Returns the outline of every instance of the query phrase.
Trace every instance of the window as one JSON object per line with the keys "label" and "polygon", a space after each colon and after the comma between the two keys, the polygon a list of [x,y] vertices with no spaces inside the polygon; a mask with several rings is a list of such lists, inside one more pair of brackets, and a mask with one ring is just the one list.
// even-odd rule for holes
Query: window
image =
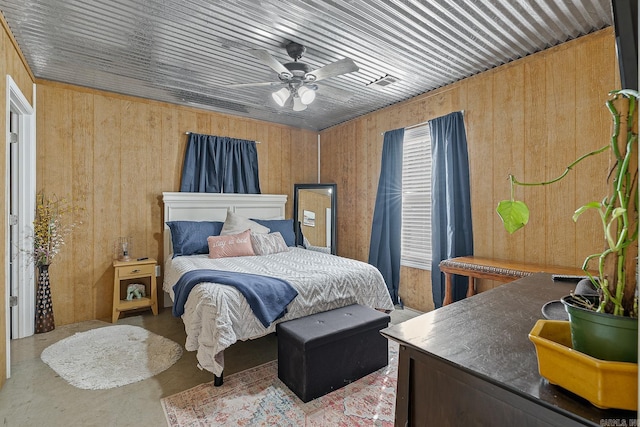
{"label": "window", "polygon": [[425,124],[405,131],[403,143],[402,192],[402,210],[401,265],[417,268],[431,270],[431,145],[429,125]]}

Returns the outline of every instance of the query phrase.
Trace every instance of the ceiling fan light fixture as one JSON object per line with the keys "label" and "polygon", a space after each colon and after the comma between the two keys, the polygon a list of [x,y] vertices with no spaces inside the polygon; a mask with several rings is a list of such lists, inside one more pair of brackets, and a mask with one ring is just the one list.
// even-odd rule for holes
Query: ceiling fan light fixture
{"label": "ceiling fan light fixture", "polygon": [[315,99],[318,88],[316,82],[360,70],[350,58],[341,59],[312,70],[310,65],[300,61],[306,49],[303,45],[291,41],[286,47],[288,55],[292,58],[293,62],[282,63],[276,59],[266,49],[250,49],[249,53],[273,70],[277,72],[279,82],[246,83],[227,86],[234,87],[267,86],[282,85],[280,89],[271,94],[274,100],[279,107],[291,106],[294,111],[304,111],[307,105],[311,104]]}
{"label": "ceiling fan light fixture", "polygon": [[284,87],[277,91],[272,93],[272,96],[276,103],[281,107],[283,107],[291,94],[288,88]]}
{"label": "ceiling fan light fixture", "polygon": [[293,111],[301,111],[306,110],[307,106],[307,105],[304,104],[298,96],[294,96],[293,101],[293,108],[292,106]]}
{"label": "ceiling fan light fixture", "polygon": [[298,94],[302,103],[306,105],[311,104],[314,100],[316,95],[315,90],[305,86],[303,86],[298,89]]}

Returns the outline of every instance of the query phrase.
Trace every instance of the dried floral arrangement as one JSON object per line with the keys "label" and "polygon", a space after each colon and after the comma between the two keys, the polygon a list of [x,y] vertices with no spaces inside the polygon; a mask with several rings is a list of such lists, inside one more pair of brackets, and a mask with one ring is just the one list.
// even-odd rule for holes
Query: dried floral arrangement
{"label": "dried floral arrangement", "polygon": [[59,198],[54,194],[48,195],[42,190],[36,195],[36,205],[35,218],[33,222],[33,252],[30,254],[36,266],[50,265],[54,258],[60,251],[66,239],[80,222],[73,222],[73,214],[80,210],[63,198]]}

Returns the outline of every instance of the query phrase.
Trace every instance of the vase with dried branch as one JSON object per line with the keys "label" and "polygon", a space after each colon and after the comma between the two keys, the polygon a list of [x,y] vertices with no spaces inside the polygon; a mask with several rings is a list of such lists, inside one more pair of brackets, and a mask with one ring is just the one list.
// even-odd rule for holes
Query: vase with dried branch
{"label": "vase with dried branch", "polygon": [[38,270],[38,277],[36,297],[36,312],[35,333],[41,333],[51,331],[55,326],[49,276],[49,268],[54,259],[59,253],[67,238],[80,222],[74,221],[73,215],[80,210],[63,198],[58,198],[55,194],[47,195],[43,189],[36,196],[36,209],[33,224],[33,248],[30,254],[35,266]]}

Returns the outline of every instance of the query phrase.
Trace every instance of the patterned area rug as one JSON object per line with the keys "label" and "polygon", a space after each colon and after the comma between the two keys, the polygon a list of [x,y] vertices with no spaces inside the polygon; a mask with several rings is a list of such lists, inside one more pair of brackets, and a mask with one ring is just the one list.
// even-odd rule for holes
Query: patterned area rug
{"label": "patterned area rug", "polygon": [[98,328],[79,333],[59,341],[46,348],[40,358],[65,380],[75,387],[94,390],[114,388],[149,378],[167,369],[179,360],[182,354],[182,347],[174,342],[140,327],[127,325],[118,325]]}
{"label": "patterned area rug", "polygon": [[161,400],[168,423],[171,427],[197,426],[393,426],[394,422],[397,375],[397,343],[389,342],[389,365],[363,378],[320,398],[304,403],[277,378],[277,360],[228,376],[221,387],[214,387],[212,383],[206,383],[168,397]]}

